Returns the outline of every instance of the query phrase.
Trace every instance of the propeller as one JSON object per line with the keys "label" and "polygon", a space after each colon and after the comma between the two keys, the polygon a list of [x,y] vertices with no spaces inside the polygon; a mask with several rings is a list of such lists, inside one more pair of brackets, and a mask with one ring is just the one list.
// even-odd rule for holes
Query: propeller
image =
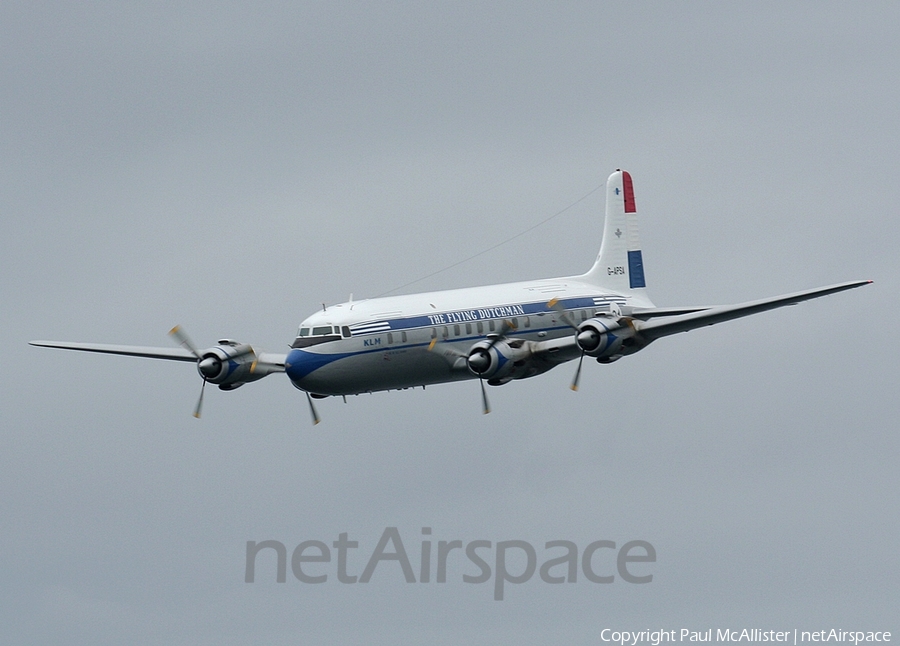
{"label": "propeller", "polygon": [[[451,347],[442,348],[442,352],[465,360],[469,369],[479,377],[483,407],[483,414],[489,414],[491,410],[486,391],[483,374],[489,369],[491,361],[490,356],[490,350],[500,341],[517,328],[510,320],[503,320],[497,333],[488,334],[489,341],[486,346],[479,346],[469,353],[465,353]],[[437,344],[436,336],[431,341],[428,347],[428,351],[433,351]]]}
{"label": "propeller", "polygon": [[201,415],[201,411],[206,382],[207,384],[207,380],[204,376],[203,382],[201,388],[201,392],[196,406],[193,415],[195,418],[200,419]]}
{"label": "propeller", "polygon": [[579,387],[580,377],[585,353],[583,349],[579,358],[577,369],[572,383],[569,388],[576,393]]}
{"label": "propeller", "polygon": [[[581,329],[570,316],[558,299],[554,298],[547,303],[548,307],[558,314],[559,319],[576,331],[576,341],[581,351],[576,372],[570,387],[571,391],[578,391],[585,352],[597,350],[601,340],[599,333],[592,328]],[[624,320],[627,325],[633,326],[632,320],[621,316],[621,312],[616,302],[611,302],[610,307],[610,315],[615,317],[620,324]]]}
{"label": "propeller", "polygon": [[558,298],[552,298],[546,305],[555,312],[556,312],[559,318],[570,327],[577,331],[578,327],[560,302]]}
{"label": "propeller", "polygon": [[[560,320],[576,331],[576,342],[581,350],[581,354],[573,381],[570,387],[574,392],[578,390],[584,357],[588,352],[592,353],[598,349],[602,341],[602,334],[592,327],[580,328],[569,315],[558,299],[554,298],[546,304],[557,314]],[[598,315],[615,321],[612,326],[606,326],[608,333],[624,328],[630,328],[632,334],[636,333],[635,320],[628,316],[623,316],[619,305],[615,302],[609,302],[609,312]]]}
{"label": "propeller", "polygon": [[486,350],[492,349],[497,342],[505,338],[509,332],[517,330],[517,328],[511,321],[504,319],[501,324],[499,332],[487,335],[490,340]]}
{"label": "propeller", "polygon": [[579,329],[563,306],[557,298],[553,298],[546,304],[558,315],[559,319],[575,330],[577,334],[578,344],[581,349],[581,353],[575,375],[570,387],[571,390],[576,392],[578,391],[585,350],[584,346],[580,343],[580,337],[583,333],[578,333]]}
{"label": "propeller", "polygon": [[[441,350],[445,353],[465,360],[469,368],[478,375],[480,384],[483,404],[483,414],[487,414],[491,412],[484,384],[483,374],[488,368],[490,364],[490,357],[486,348],[480,347],[473,353],[467,354],[451,347],[446,347]],[[428,350],[432,352],[438,340],[434,338],[429,345]]]}
{"label": "propeller", "polygon": [[576,340],[581,352],[576,372],[572,383],[570,389],[576,392],[578,391],[583,361],[587,350],[591,350],[597,347],[599,343],[599,336],[594,329],[589,328],[579,332],[576,336]]}
{"label": "propeller", "polygon": [[207,378],[218,373],[217,367],[212,363],[212,358],[203,359],[196,347],[187,334],[182,329],[180,325],[176,325],[169,331],[169,335],[181,346],[190,351],[198,360],[198,370],[203,378],[200,395],[194,410],[193,415],[195,418],[200,419],[203,400]]}
{"label": "propeller", "polygon": [[483,403],[483,414],[489,414],[491,411],[488,400],[484,384],[484,380],[481,376],[479,379]]}
{"label": "propeller", "polygon": [[[210,354],[206,356],[201,355],[197,347],[179,324],[169,330],[169,335],[181,346],[191,352],[197,359],[197,368],[203,381],[199,398],[193,413],[194,418],[200,418],[206,383],[220,374],[222,367],[222,360],[214,355]],[[251,366],[251,374],[255,371],[257,362],[256,353],[247,345],[247,350],[231,357],[233,359],[249,354],[254,354],[254,360]]]}
{"label": "propeller", "polygon": [[497,336],[488,347],[480,347],[469,354],[458,353],[465,357],[469,369],[478,375],[481,390],[483,407],[483,414],[489,414],[491,411],[485,387],[483,374],[487,371],[490,366],[490,357],[489,352],[498,338]]}
{"label": "propeller", "polygon": [[180,325],[175,325],[169,332],[170,336],[183,347],[189,351],[201,361],[202,358],[196,347],[185,332],[182,329]]}
{"label": "propeller", "polygon": [[308,402],[313,423],[313,425],[319,424],[320,420],[311,397],[307,391],[306,395]]}
{"label": "propeller", "polygon": [[467,356],[467,364],[472,371],[478,374],[481,389],[483,404],[483,414],[489,414],[491,410],[485,388],[483,374],[487,371],[490,366],[490,350],[500,341],[506,338],[509,333],[516,330],[517,326],[510,320],[504,319],[501,324],[499,332],[488,335],[489,341],[487,346],[478,348],[473,352]]}

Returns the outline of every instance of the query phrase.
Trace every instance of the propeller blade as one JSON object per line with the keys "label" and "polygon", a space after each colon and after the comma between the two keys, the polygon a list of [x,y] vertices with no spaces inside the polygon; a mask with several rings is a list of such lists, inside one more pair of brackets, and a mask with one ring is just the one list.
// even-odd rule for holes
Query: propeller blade
{"label": "propeller blade", "polygon": [[179,325],[177,325],[169,331],[169,335],[179,343],[183,347],[188,350],[200,360],[201,357],[196,347]]}
{"label": "propeller blade", "polygon": [[577,368],[574,379],[570,387],[572,391],[578,392],[579,384],[583,361],[585,355],[584,351],[582,351]]}
{"label": "propeller blade", "polygon": [[505,319],[502,321],[501,328],[499,334],[500,337],[505,337],[509,332],[518,329],[510,320]]}
{"label": "propeller blade", "polygon": [[547,303],[548,307],[558,314],[559,318],[570,327],[576,330],[580,329],[571,318],[568,313],[556,297]]}
{"label": "propeller blade", "polygon": [[[444,344],[438,349],[441,353],[459,358],[467,358],[469,354],[458,350],[445,344]],[[433,337],[427,349],[429,352],[434,351],[437,346],[437,339]]]}
{"label": "propeller blade", "polygon": [[479,378],[479,380],[481,387],[481,391],[483,403],[483,414],[489,414],[491,411],[488,401],[483,379]]}
{"label": "propeller blade", "polygon": [[313,423],[313,425],[317,425],[320,421],[320,419],[316,411],[314,404],[310,395],[306,393],[307,398]]}
{"label": "propeller blade", "polygon": [[200,419],[204,393],[205,389],[205,386],[207,382],[206,378],[204,378],[202,383],[200,396],[192,416],[196,417],[194,418]]}
{"label": "propeller blade", "polygon": [[493,348],[495,344],[504,339],[508,333],[517,329],[516,327],[511,321],[504,319],[501,324],[499,332],[494,334],[488,335],[489,339],[489,343],[486,349],[489,350]]}

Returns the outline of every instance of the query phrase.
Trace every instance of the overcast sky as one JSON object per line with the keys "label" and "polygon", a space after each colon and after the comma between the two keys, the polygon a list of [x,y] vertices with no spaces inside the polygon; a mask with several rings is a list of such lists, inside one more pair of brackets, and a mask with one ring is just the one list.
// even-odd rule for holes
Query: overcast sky
{"label": "overcast sky", "polygon": [[[898,475],[898,178],[900,174],[900,9],[896,3],[288,3],[4,3],[0,4],[0,325],[7,347],[0,385],[0,632],[9,643],[122,644],[376,643],[597,644],[602,629],[900,630]],[[854,279],[874,279],[874,286],[662,340],[613,366],[586,362],[580,393],[567,390],[575,365],[489,391],[494,413],[482,416],[477,382],[319,402],[322,424],[312,427],[304,396],[279,374],[227,394],[210,388],[200,422],[190,417],[202,381],[189,364],[38,349],[26,345],[32,338],[167,346],[167,330],[180,323],[201,346],[227,336],[282,352],[302,319],[324,304],[379,295],[491,247],[550,217],[600,186],[615,168],[629,169],[634,179],[649,293],[659,306],[727,304]],[[382,562],[369,583],[340,584],[335,561],[309,565],[326,583],[276,582],[274,557],[260,554],[254,583],[244,582],[246,541],[280,540],[289,552],[304,540],[356,540],[347,571],[359,575],[386,527],[397,527],[417,572],[423,526],[436,541],[526,541],[535,547],[539,564],[556,555],[545,542],[647,541],[658,560],[630,566],[651,583],[544,583],[538,574],[494,601],[494,583],[463,583],[479,569],[454,552],[445,582],[405,584],[398,562]],[[582,273],[600,248],[603,190],[523,237],[402,290],[408,292]],[[616,574],[614,557],[597,555],[597,567]]]}

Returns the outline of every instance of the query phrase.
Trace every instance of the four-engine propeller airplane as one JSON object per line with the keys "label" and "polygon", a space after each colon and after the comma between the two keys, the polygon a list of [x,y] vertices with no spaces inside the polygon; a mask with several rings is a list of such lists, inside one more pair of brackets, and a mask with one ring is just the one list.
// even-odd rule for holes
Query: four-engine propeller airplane
{"label": "four-engine propeller airplane", "polygon": [[302,322],[288,353],[257,352],[252,346],[224,338],[211,348],[199,350],[177,325],[169,333],[182,347],[167,348],[45,341],[30,342],[36,346],[194,362],[203,382],[194,415],[199,418],[206,382],[228,391],[276,372],[286,372],[293,385],[306,393],[314,424],[320,421],[311,399],[417,387],[467,379],[480,379],[484,413],[490,412],[484,384],[499,385],[540,374],[570,360],[579,360],[571,388],[577,390],[585,355],[605,364],[639,351],[659,338],[866,285],[873,281],[859,280],[738,304],[712,307],[657,308],[647,295],[632,180],[628,172],[617,170],[607,180],[606,217],[599,255],[588,273],[575,276],[353,301],[322,308]]}

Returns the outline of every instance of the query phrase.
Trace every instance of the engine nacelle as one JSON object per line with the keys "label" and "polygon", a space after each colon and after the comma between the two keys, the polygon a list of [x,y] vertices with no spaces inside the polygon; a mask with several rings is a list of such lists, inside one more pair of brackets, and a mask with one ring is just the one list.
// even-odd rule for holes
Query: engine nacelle
{"label": "engine nacelle", "polygon": [[610,362],[641,349],[636,343],[636,333],[633,321],[625,317],[596,317],[586,321],[579,326],[576,335],[576,342],[585,355],[597,358],[600,362]]}
{"label": "engine nacelle", "polygon": [[531,360],[532,354],[530,343],[522,339],[503,339],[492,344],[488,341],[481,341],[472,346],[466,359],[467,366],[471,373],[480,378],[487,380],[489,385],[498,385],[506,383],[510,380],[524,378],[538,373]]}
{"label": "engine nacelle", "polygon": [[197,367],[200,376],[210,383],[218,385],[221,390],[231,390],[245,383],[256,380],[266,375],[268,371],[255,371],[254,367],[257,361],[257,357],[251,346],[247,344],[242,344],[229,340],[221,340],[218,345],[201,352]]}

